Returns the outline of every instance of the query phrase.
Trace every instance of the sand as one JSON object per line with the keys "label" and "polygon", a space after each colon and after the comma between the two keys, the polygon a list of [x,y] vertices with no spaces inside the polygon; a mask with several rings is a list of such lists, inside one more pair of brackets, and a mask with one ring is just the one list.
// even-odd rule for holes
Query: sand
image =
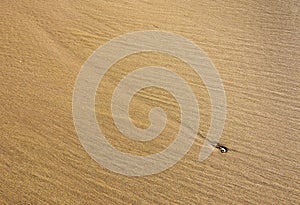
{"label": "sand", "polygon": [[[300,71],[300,18],[300,5],[298,1],[170,1],[78,1],[16,1],[2,0],[0,26],[1,30],[0,111],[0,162],[0,204],[298,204],[300,200],[300,151]],[[191,40],[205,51],[220,73],[227,97],[227,115],[220,143],[229,148],[229,153],[221,153],[217,149],[203,162],[198,161],[199,152],[204,141],[199,135],[188,153],[172,167],[158,174],[138,177],[125,176],[111,171],[94,161],[84,149],[75,130],[72,113],[72,99],[75,82],[82,65],[96,48],[113,38],[126,33],[140,30],[165,30],[181,35]],[[165,66],[181,75],[188,81],[199,102],[199,110],[201,115],[199,132],[205,137],[210,124],[211,112],[209,96],[202,80],[195,75],[189,66],[176,58],[156,53],[141,53],[124,58],[111,68],[99,86],[96,98],[96,113],[99,125],[109,142],[121,151],[134,155],[146,155],[156,153],[164,149],[173,141],[180,122],[179,106],[168,92],[155,88],[142,89],[132,100],[129,112],[133,122],[138,127],[146,129],[149,125],[148,113],[152,106],[161,106],[168,115],[166,128],[157,139],[147,142],[136,142],[123,136],[114,125],[109,108],[110,97],[117,82],[127,73],[139,67],[156,64]]]}

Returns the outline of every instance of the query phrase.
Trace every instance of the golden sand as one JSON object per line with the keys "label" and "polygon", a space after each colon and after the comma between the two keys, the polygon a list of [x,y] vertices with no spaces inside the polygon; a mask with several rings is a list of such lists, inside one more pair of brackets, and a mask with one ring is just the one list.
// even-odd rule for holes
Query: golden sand
{"label": "golden sand", "polygon": [[[300,18],[300,6],[298,1],[177,1],[96,1],[63,0],[57,1],[24,1],[2,0],[0,26],[1,31],[0,116],[0,204],[275,204],[298,204],[300,199],[299,181],[300,137]],[[83,64],[96,48],[113,38],[126,33],[141,30],[164,30],[179,34],[191,40],[204,50],[216,66],[222,78],[227,98],[227,117],[220,143],[228,147],[230,152],[222,154],[217,148],[207,160],[198,163],[198,154],[205,139],[198,137],[190,150],[176,165],[158,174],[139,177],[128,177],[108,170],[93,160],[83,148],[75,131],[72,114],[72,95],[77,76]],[[188,81],[198,99],[201,118],[199,132],[205,137],[210,124],[210,103],[207,91],[201,79],[196,76],[188,65],[173,57],[156,53],[142,53],[124,58],[111,68],[99,86],[96,97],[96,112],[99,125],[110,143],[120,150],[135,155],[147,155],[161,151],[172,142],[180,122],[179,108],[174,98],[162,89],[153,88],[143,89],[132,99],[129,112],[134,124],[139,128],[149,127],[148,112],[154,106],[161,106],[168,115],[168,121],[165,129],[158,138],[149,142],[136,142],[125,137],[114,127],[109,106],[110,96],[120,79],[133,69],[154,64],[162,65],[178,73]]]}

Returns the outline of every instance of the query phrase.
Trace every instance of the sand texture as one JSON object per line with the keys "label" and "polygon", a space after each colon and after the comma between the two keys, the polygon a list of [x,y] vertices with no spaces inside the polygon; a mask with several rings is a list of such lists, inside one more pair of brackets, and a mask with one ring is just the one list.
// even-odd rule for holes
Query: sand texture
{"label": "sand texture", "polygon": [[[279,1],[243,1],[239,0],[223,1],[184,1],[162,0],[152,1],[60,0],[48,1],[20,0],[0,0],[0,48],[0,200],[0,204],[204,204],[299,204],[300,200],[300,57],[300,4],[298,0]],[[205,139],[199,135],[186,155],[172,167],[160,173],[148,176],[132,177],[112,172],[92,159],[82,146],[74,126],[72,112],[72,99],[75,82],[81,67],[94,50],[114,37],[130,32],[143,30],[161,30],[173,32],[191,40],[205,51],[219,72],[226,92],[227,111],[225,125],[219,143],[229,148],[229,153],[221,153],[217,149],[203,162],[198,161],[199,152]],[[180,107],[172,95],[165,90],[155,87],[143,88],[133,97],[129,107],[129,114],[135,126],[145,129],[150,125],[148,114],[152,107],[160,106],[168,115],[166,127],[157,138],[147,142],[135,141],[124,136],[115,126],[110,108],[112,93],[122,78],[135,69],[146,66],[159,65],[177,73],[188,82],[199,103],[200,120],[199,133],[205,137],[210,126],[211,112],[210,99],[204,83],[186,63],[175,57],[155,52],[144,52],[125,57],[111,67],[99,85],[95,99],[95,111],[99,126],[109,142],[116,148],[126,153],[144,156],[162,151],[173,141],[180,125]]]}

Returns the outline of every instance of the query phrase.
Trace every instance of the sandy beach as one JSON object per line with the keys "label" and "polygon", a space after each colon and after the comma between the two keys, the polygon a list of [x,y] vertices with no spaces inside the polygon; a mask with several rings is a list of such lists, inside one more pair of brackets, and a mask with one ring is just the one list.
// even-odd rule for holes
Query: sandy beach
{"label": "sandy beach", "polygon": [[[129,1],[81,0],[27,1],[2,0],[0,26],[1,31],[0,107],[0,204],[190,204],[299,204],[300,198],[300,57],[300,2],[296,0],[282,1],[170,1]],[[167,115],[166,126],[157,138],[145,142],[132,140],[121,133],[113,120],[111,108],[112,95],[122,78],[140,67],[158,65],[162,66],[182,77],[190,87],[198,101],[200,114],[199,133],[188,152],[173,166],[156,174],[141,176],[127,176],[110,170],[95,161],[84,148],[75,129],[72,107],[73,94],[77,78],[83,65],[98,47],[119,36],[132,32],[145,30],[166,31],[177,34],[193,42],[203,50],[218,70],[226,95],[226,119],[219,143],[230,150],[223,154],[216,148],[206,160],[199,162],[198,157],[209,129],[212,116],[210,96],[204,82],[188,64],[176,57],[156,52],[142,52],[125,57],[110,67],[98,87],[95,98],[95,114],[99,127],[109,143],[117,149],[129,155],[145,156],[160,152],[168,147],[174,140],[181,123],[180,105],[168,91],[155,87],[145,88],[136,93],[130,102],[128,112],[132,122],[137,128],[146,129],[151,125],[148,115],[152,107],[161,107]]]}

